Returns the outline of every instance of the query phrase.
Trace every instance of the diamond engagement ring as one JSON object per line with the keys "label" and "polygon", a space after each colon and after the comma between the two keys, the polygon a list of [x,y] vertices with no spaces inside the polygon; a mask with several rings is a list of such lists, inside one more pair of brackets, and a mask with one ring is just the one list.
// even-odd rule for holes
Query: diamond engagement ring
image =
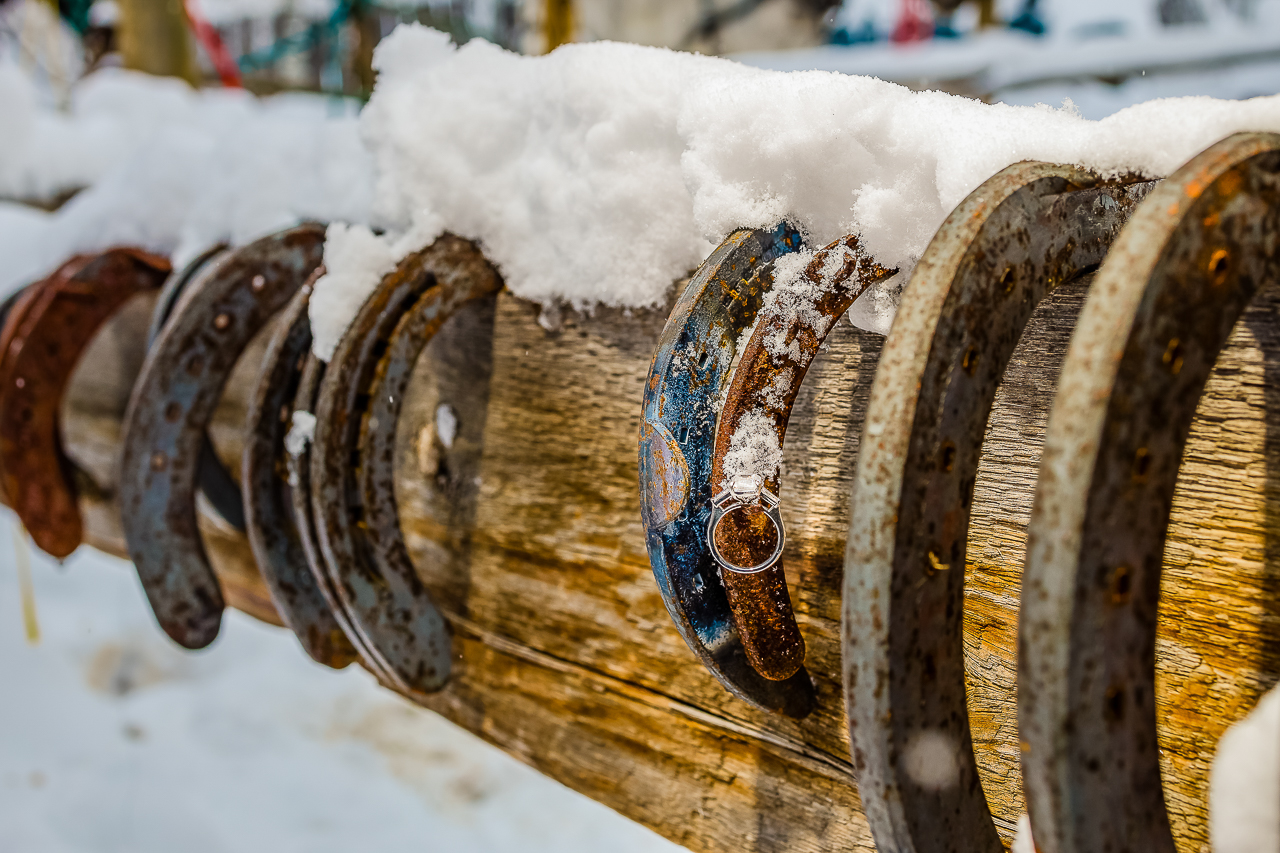
{"label": "diamond engagement ring", "polygon": [[[727,570],[743,574],[752,574],[766,570],[776,564],[782,556],[785,539],[785,531],[779,510],[779,498],[764,487],[764,478],[754,474],[742,474],[734,477],[726,488],[712,499],[712,510],[707,529],[707,541],[711,554],[718,565]],[[716,530],[721,521],[731,512],[759,505],[776,529],[776,545],[771,555],[762,563],[752,566],[740,566],[729,561],[720,551],[716,542]]]}

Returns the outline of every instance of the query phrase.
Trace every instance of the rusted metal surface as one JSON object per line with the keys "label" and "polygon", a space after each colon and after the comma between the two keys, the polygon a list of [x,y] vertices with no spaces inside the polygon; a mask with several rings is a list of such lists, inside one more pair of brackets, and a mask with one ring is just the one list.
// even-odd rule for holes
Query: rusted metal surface
{"label": "rusted metal surface", "polygon": [[1002,847],[978,775],[966,705],[963,641],[964,581],[969,514],[984,435],[998,385],[1033,308],[1057,286],[1095,269],[1147,188],[1106,184],[1096,175],[1074,167],[1024,161],[1008,167],[983,184],[952,212],[921,258],[905,291],[874,380],[854,481],[844,589],[844,655],[851,744],[862,800],[879,848],[898,851],[1001,851]]}
{"label": "rusted metal surface", "polygon": [[293,405],[312,339],[307,311],[312,285],[324,269],[319,268],[286,306],[268,348],[246,418],[241,478],[247,534],[255,559],[282,619],[298,638],[309,656],[321,664],[340,669],[356,659],[357,653],[325,597],[309,565],[294,518],[290,493],[293,486],[287,469],[285,439],[290,430]]}
{"label": "rusted metal surface", "polygon": [[[898,272],[881,266],[862,249],[857,237],[851,234],[818,251],[800,275],[802,286],[774,300],[763,310],[735,370],[719,417],[712,460],[711,480],[713,493],[726,486],[725,458],[745,417],[763,418],[775,432],[779,448],[783,445],[790,413],[810,363],[836,322],[868,287]],[[804,663],[805,645],[792,610],[782,560],[767,568],[753,573],[733,572],[721,573],[735,627],[752,667],[768,680],[784,680],[798,671]],[[773,550],[780,535],[761,506],[726,515],[715,531],[715,546],[738,565],[755,565]],[[765,479],[764,487],[776,496],[780,489],[780,471],[776,468]]]}
{"label": "rusted metal surface", "polygon": [[223,607],[222,593],[209,564],[196,520],[195,489],[205,434],[227,377],[247,343],[292,296],[320,264],[324,227],[307,224],[267,237],[222,256],[199,272],[187,287],[146,357],[125,415],[120,477],[120,499],[125,540],[157,620],[170,637],[187,648],[203,648],[217,636]]}
{"label": "rusted metal surface", "polygon": [[446,623],[412,565],[401,534],[394,492],[395,430],[405,384],[421,350],[449,317],[468,303],[491,296],[501,288],[501,280],[473,243],[447,234],[428,247],[405,258],[366,301],[344,335],[326,371],[315,410],[317,421],[311,456],[310,500],[322,562],[354,629],[392,688],[412,699],[440,689],[448,679],[452,645]]}
{"label": "rusted metal surface", "polygon": [[126,301],[139,292],[160,287],[170,268],[166,259],[134,249],[118,248],[97,255],[74,258],[48,278],[26,289],[9,303],[0,337],[0,480],[7,500],[40,548],[58,559],[68,556],[80,545],[83,529],[72,464],[62,452],[60,420],[61,400],[73,369],[96,332]]}
{"label": "rusted metal surface", "polygon": [[1195,157],[1154,190],[1123,231],[1095,280],[1067,354],[1050,419],[1030,527],[1019,626],[1019,716],[1026,794],[1037,846],[1044,853],[1105,850],[1174,851],[1161,781],[1155,707],[1155,637],[1165,539],[1183,448],[1208,375],[1230,331],[1259,285],[1278,276],[1277,237],[1280,233],[1280,135],[1248,133],[1230,137]]}
{"label": "rusted metal surface", "polygon": [[[245,513],[239,486],[219,459],[210,439],[206,436],[199,463],[198,480],[201,492],[221,518],[237,530],[246,531]],[[220,243],[211,247],[193,259],[180,270],[174,272],[166,282],[156,302],[148,332],[148,347],[156,340],[187,285],[203,268],[228,251],[227,244]]]}
{"label": "rusted metal surface", "polygon": [[707,259],[684,288],[662,332],[645,387],[639,454],[640,497],[650,563],[668,610],[686,643],[713,675],[735,695],[761,708],[799,718],[811,713],[816,697],[812,680],[803,668],[784,680],[767,679],[751,666],[734,625],[725,586],[705,540],[712,495],[712,460],[720,394],[728,384],[739,338],[754,322],[772,278],[774,260],[803,248],[800,234],[784,224],[773,232],[740,230],[730,235]]}
{"label": "rusted metal surface", "polygon": [[[379,660],[366,646],[362,637],[355,629],[346,611],[341,597],[328,571],[318,543],[310,495],[310,479],[311,441],[305,441],[285,454],[286,475],[290,484],[289,497],[295,529],[309,569],[330,611],[357,652],[361,662],[383,684],[392,684],[390,678],[382,669]],[[291,411],[314,414],[327,364],[308,351],[305,357]]]}

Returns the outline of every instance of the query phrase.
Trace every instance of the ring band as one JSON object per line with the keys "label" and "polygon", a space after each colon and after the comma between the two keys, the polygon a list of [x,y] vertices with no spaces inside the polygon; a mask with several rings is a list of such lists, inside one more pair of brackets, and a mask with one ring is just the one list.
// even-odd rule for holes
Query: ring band
{"label": "ring band", "polygon": [[[746,475],[734,478],[730,485],[712,499],[712,509],[707,529],[707,541],[710,552],[716,563],[724,569],[741,574],[752,574],[764,571],[777,564],[782,555],[785,542],[785,528],[779,511],[780,503],[779,498],[763,487],[763,479],[757,475]],[[720,551],[716,542],[715,532],[719,524],[729,512],[758,505],[774,525],[777,535],[775,549],[765,561],[755,566],[739,566],[729,561]]]}

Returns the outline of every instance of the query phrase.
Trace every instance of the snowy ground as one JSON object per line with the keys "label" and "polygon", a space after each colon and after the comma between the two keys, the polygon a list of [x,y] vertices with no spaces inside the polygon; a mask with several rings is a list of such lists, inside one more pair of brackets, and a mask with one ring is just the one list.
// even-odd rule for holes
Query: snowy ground
{"label": "snowy ground", "polygon": [[62,567],[36,557],[34,575],[41,639],[34,647],[24,640],[10,514],[0,515],[0,666],[5,692],[0,711],[0,848],[5,853],[220,853],[358,851],[428,851],[634,853],[679,850],[650,831],[541,775],[434,714],[418,710],[383,690],[357,666],[336,674],[309,661],[289,634],[228,610],[222,634],[210,650],[196,654],[179,651],[155,626],[130,565],[83,548]]}

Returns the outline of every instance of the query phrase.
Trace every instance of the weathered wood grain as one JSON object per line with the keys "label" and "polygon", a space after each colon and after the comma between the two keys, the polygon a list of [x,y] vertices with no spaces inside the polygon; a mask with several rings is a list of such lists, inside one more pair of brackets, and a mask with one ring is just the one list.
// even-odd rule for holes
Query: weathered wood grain
{"label": "weathered wood grain", "polygon": [[[730,697],[702,670],[672,627],[648,567],[640,521],[636,468],[641,388],[666,311],[571,313],[551,332],[538,323],[538,307],[503,293],[494,304],[453,320],[423,355],[400,422],[398,494],[403,530],[423,577],[449,616],[455,632],[456,674],[431,707],[533,766],[696,851],[873,849],[851,776],[839,677],[839,601],[850,476],[881,339],[842,322],[812,367],[789,426],[781,498],[790,537],[785,562],[820,701],[817,712],[800,722],[768,716]],[[1206,773],[1219,733],[1244,714],[1280,670],[1276,616],[1280,582],[1280,479],[1269,462],[1280,448],[1280,327],[1276,291],[1268,290],[1238,327],[1198,413],[1175,504],[1162,615],[1158,684],[1168,792],[1181,850],[1198,851],[1205,842]],[[971,719],[988,796],[1007,841],[1021,809],[1014,691],[1018,583],[1035,472],[1053,385],[1084,290],[1067,286],[1034,316],[996,401],[977,486],[969,548],[966,633]],[[66,407],[66,444],[93,487],[85,499],[92,544],[120,554],[119,523],[113,513],[114,455],[127,390],[141,360],[140,309],[107,329],[78,372]],[[219,573],[235,606],[270,619],[269,603],[242,539],[211,521],[204,529]],[[253,352],[238,367],[212,430],[222,457],[235,458]],[[442,403],[457,413],[458,435],[448,448],[434,426]]]}

